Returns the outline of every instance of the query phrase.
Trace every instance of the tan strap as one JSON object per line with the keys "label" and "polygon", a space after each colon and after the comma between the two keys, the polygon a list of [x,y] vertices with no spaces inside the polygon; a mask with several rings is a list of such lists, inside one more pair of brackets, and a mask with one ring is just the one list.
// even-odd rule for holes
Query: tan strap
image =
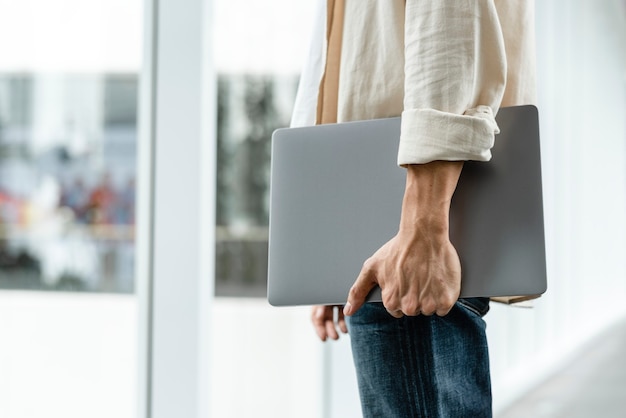
{"label": "tan strap", "polygon": [[542,296],[540,295],[528,295],[524,296],[512,296],[494,297],[490,297],[491,301],[499,303],[507,304],[509,305],[519,303],[536,299]]}
{"label": "tan strap", "polygon": [[317,116],[316,124],[337,123],[338,94],[339,84],[339,77],[343,31],[345,0],[328,0],[327,7],[327,54],[324,74],[321,81],[318,97]]}

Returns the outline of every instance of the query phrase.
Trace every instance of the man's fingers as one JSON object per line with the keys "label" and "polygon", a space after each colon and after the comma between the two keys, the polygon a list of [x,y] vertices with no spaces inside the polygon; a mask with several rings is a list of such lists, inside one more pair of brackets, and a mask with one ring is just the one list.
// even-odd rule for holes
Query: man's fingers
{"label": "man's fingers", "polygon": [[401,311],[407,316],[415,316],[419,315],[423,312],[421,311],[422,307],[418,298],[415,294],[415,292],[411,292],[401,297]]}
{"label": "man's fingers", "polygon": [[425,297],[421,302],[421,307],[420,309],[422,314],[426,316],[431,316],[437,310],[438,306],[436,301],[431,297]]}
{"label": "man's fingers", "polygon": [[314,326],[315,331],[318,336],[322,341],[326,341],[328,336],[325,323],[326,323],[325,318],[325,311],[326,307],[322,306],[313,306],[311,314],[311,320]]}
{"label": "man's fingers", "polygon": [[436,313],[439,316],[445,316],[451,311],[455,304],[455,301],[451,303],[450,303],[446,301],[446,303],[441,305],[437,308]]}
{"label": "man's fingers", "polygon": [[338,320],[337,322],[340,330],[345,334],[349,333],[348,332],[347,323],[346,325],[345,317],[341,308],[339,308],[338,311]]}
{"label": "man's fingers", "polygon": [[327,335],[326,329],[324,323],[314,323],[314,327],[317,334],[321,341],[326,341]]}
{"label": "man's fingers", "polygon": [[404,315],[404,313],[403,312],[399,310],[393,311],[388,309],[387,312],[392,316],[399,319],[400,317],[401,319]]}
{"label": "man's fingers", "polygon": [[[329,338],[336,340],[339,338],[339,333],[337,329],[337,325],[341,332],[348,333],[347,325],[340,306],[313,306],[311,313],[311,320],[314,326],[315,331],[321,341],[325,341]],[[334,314],[335,309],[338,309],[338,315],[335,321]]]}
{"label": "man's fingers", "polygon": [[336,341],[339,337],[339,335],[332,320],[327,320],[325,323],[326,333],[328,337]]}
{"label": "man's fingers", "polygon": [[377,284],[374,273],[372,269],[369,261],[366,261],[358,277],[349,292],[348,299],[343,311],[345,315],[349,316],[355,313],[365,302],[366,298],[370,292]]}

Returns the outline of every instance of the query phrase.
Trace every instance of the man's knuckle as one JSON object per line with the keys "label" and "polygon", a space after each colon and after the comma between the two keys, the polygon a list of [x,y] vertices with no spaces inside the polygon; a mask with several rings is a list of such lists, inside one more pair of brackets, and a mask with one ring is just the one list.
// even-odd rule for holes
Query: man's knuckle
{"label": "man's knuckle", "polygon": [[396,298],[395,297],[391,297],[387,295],[388,296],[383,296],[382,301],[385,308],[389,311],[396,311],[400,310],[400,306]]}
{"label": "man's knuckle", "polygon": [[367,258],[363,263],[362,267],[362,271],[366,273],[370,273],[373,269],[373,267],[374,261],[371,259],[373,258]]}
{"label": "man's knuckle", "polygon": [[459,292],[450,291],[446,293],[446,304],[450,309],[454,306],[457,301],[459,297]]}
{"label": "man's knuckle", "polygon": [[432,298],[428,298],[421,302],[421,312],[425,315],[432,315],[435,311],[437,307],[435,302]]}
{"label": "man's knuckle", "polygon": [[417,297],[410,295],[412,296],[407,296],[403,299],[402,306],[402,310],[406,315],[410,315],[412,316],[417,314],[420,313],[420,305],[418,301]]}
{"label": "man's knuckle", "polygon": [[361,293],[361,288],[358,286],[356,285],[352,287],[351,288],[349,292],[349,297],[352,298],[359,298],[362,292]]}

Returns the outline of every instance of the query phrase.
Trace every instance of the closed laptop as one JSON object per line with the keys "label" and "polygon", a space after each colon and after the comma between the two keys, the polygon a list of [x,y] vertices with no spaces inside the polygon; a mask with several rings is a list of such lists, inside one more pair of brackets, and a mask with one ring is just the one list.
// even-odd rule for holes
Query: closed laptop
{"label": "closed laptop", "polygon": [[[349,290],[358,275],[364,261],[397,233],[405,184],[405,171],[396,164],[400,130],[400,118],[374,120],[275,130],[272,139],[268,280],[268,301],[275,306],[329,304],[344,304]],[[540,294],[546,291],[546,269],[538,111],[533,105],[501,108],[496,118],[501,132],[496,138],[490,162],[466,162],[452,200],[450,216],[450,237],[461,259],[462,273],[461,297],[519,296]],[[380,288],[370,294],[369,301],[380,301]]]}

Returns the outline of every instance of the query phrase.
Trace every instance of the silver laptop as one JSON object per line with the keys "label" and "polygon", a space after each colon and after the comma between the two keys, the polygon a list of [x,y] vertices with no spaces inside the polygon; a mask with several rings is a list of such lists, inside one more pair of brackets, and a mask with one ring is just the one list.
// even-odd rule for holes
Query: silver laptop
{"label": "silver laptop", "polygon": [[[405,181],[405,171],[396,164],[400,130],[400,117],[338,124],[275,130],[272,140],[268,281],[268,301],[276,306],[327,304],[343,304],[365,260],[397,233]],[[502,132],[497,136],[491,162],[466,162],[453,198],[450,217],[451,240],[459,253],[462,269],[461,297],[524,296],[544,293],[546,289],[546,270],[538,115],[535,106],[501,108],[496,119]],[[381,301],[380,288],[375,288],[369,296],[369,301]]]}

